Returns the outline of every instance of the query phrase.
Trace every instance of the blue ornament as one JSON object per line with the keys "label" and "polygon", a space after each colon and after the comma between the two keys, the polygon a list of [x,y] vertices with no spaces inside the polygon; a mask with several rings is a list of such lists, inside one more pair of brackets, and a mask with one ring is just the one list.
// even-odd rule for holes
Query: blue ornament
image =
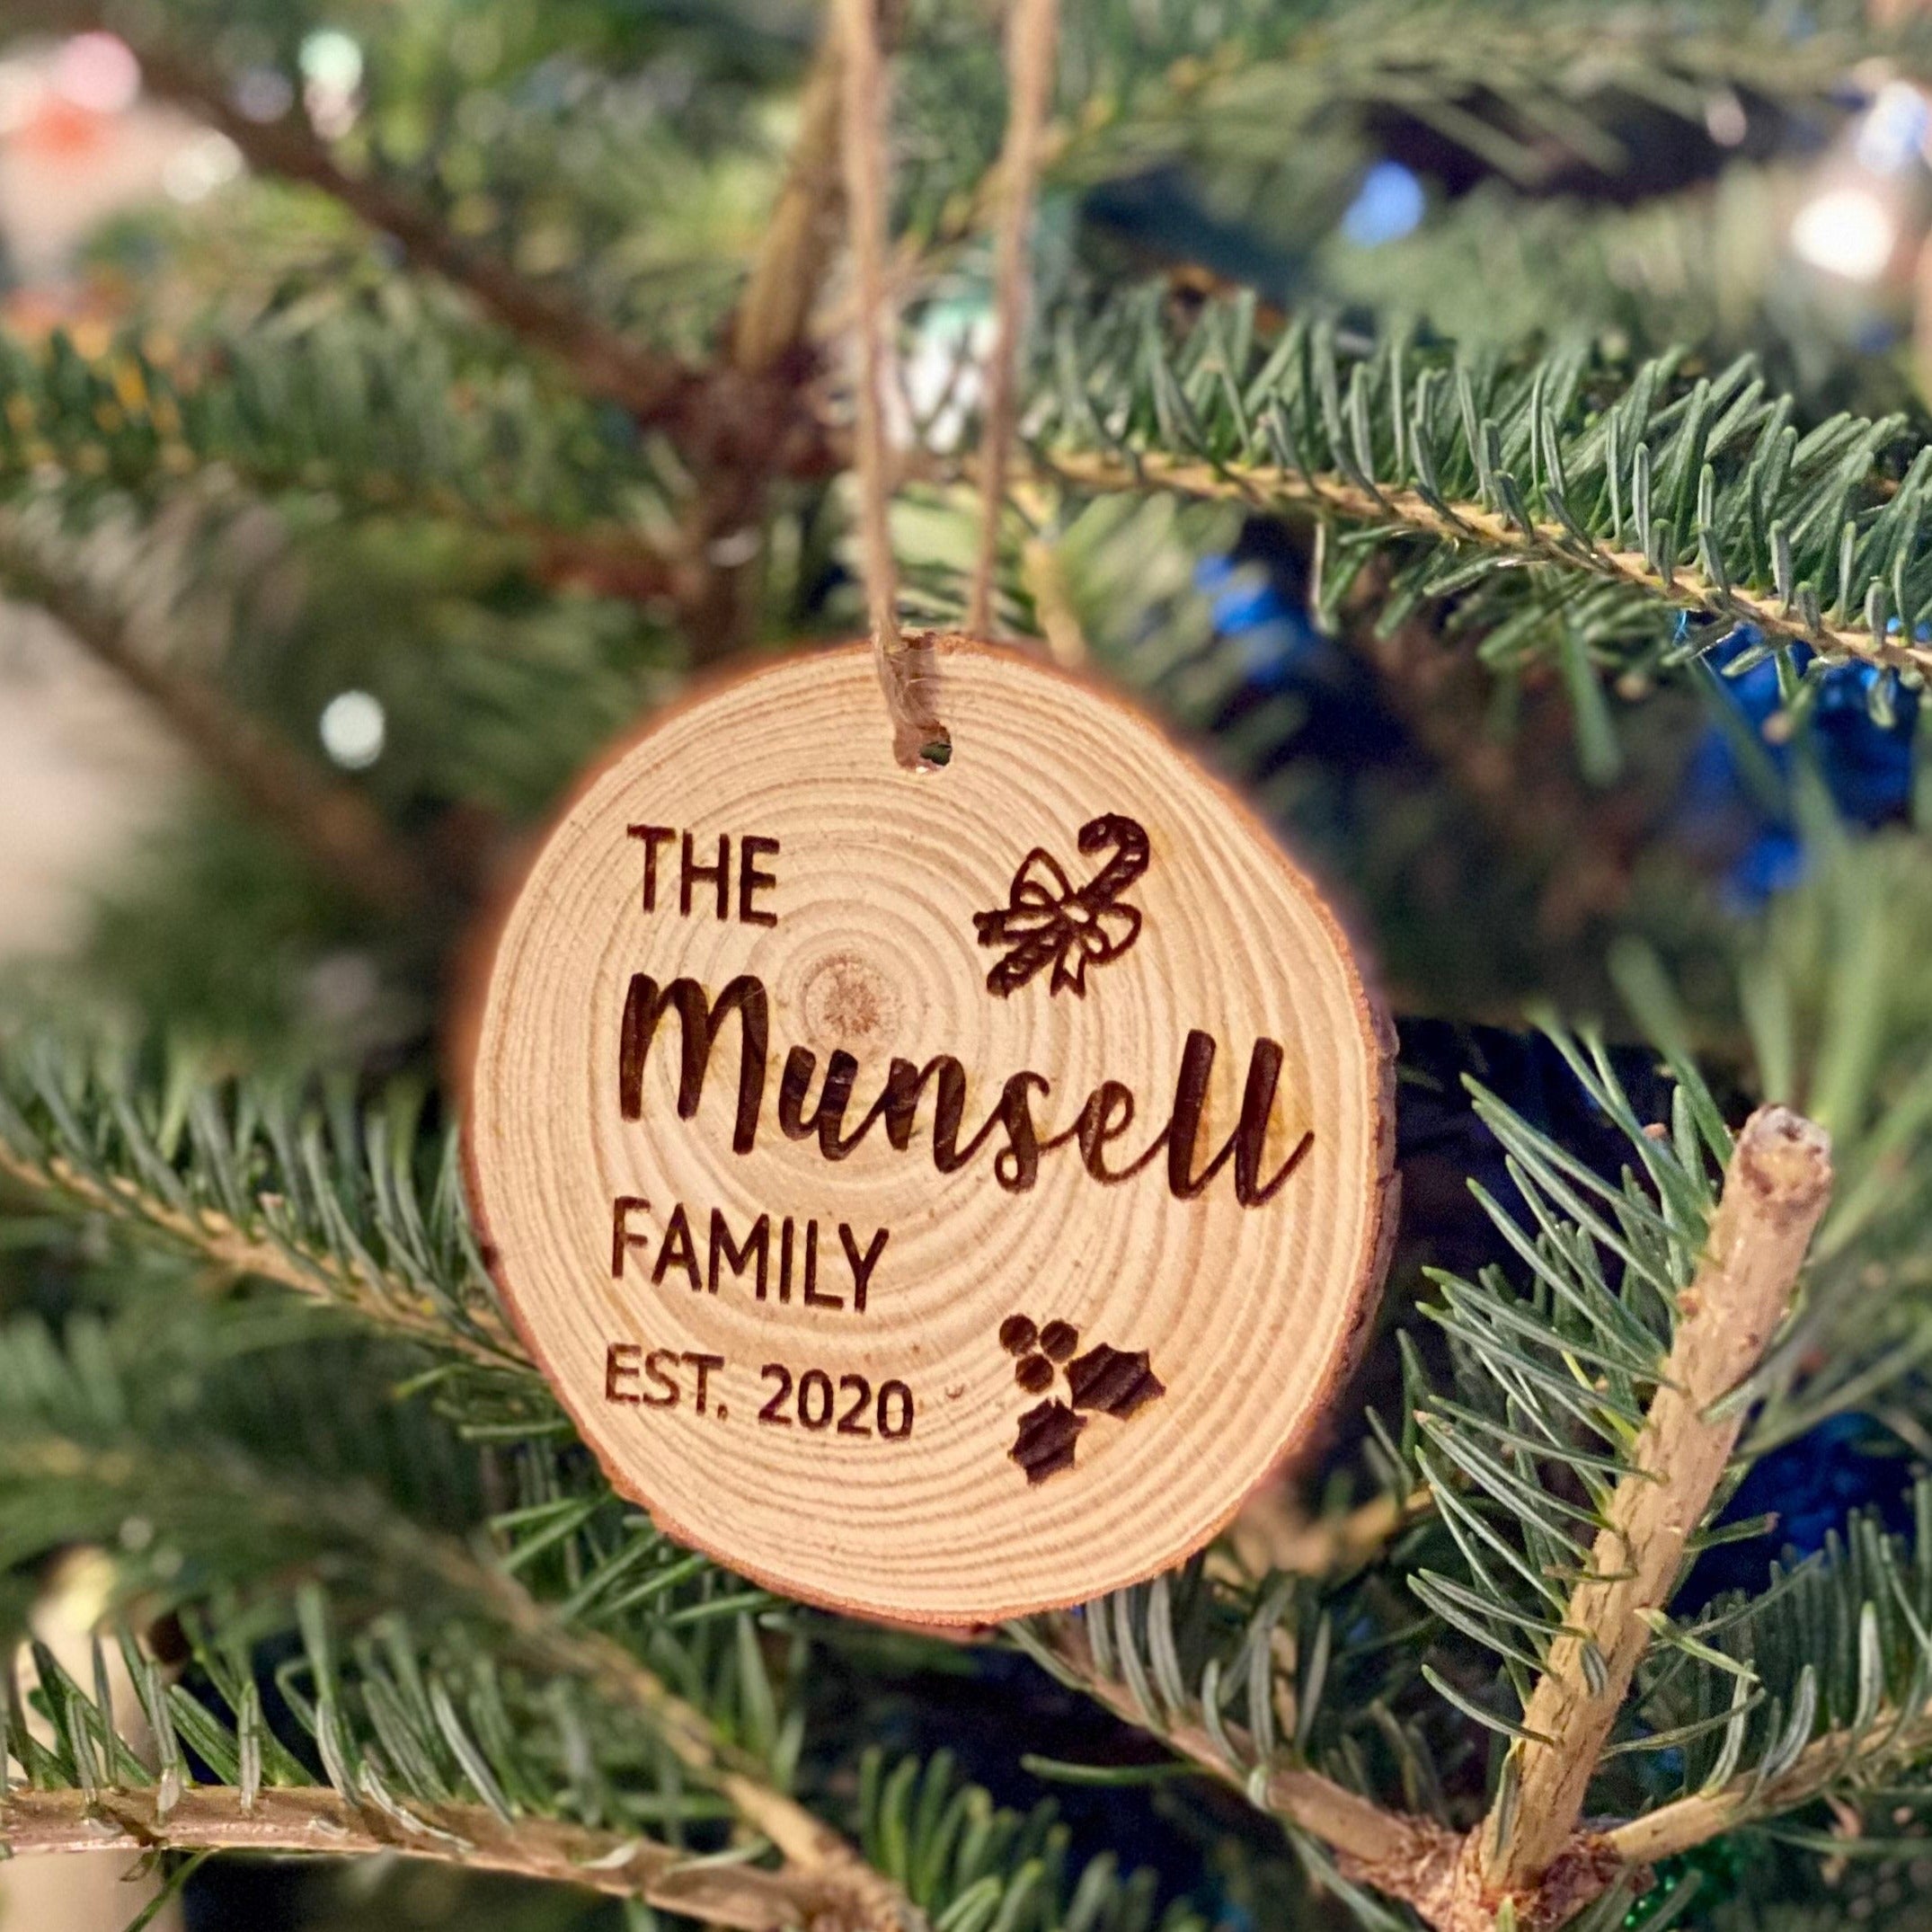
{"label": "blue ornament", "polygon": [[[1906,817],[1910,810],[1918,693],[1899,686],[1892,671],[1865,662],[1832,667],[1818,680],[1803,731],[1787,737],[1766,731],[1783,706],[1777,665],[1769,656],[1733,676],[1725,669],[1765,643],[1759,628],[1741,623],[1707,649],[1705,659],[1719,674],[1715,702],[1730,713],[1729,720],[1714,719],[1698,739],[1684,773],[1678,806],[1678,830],[1688,844],[1725,855],[1724,896],[1735,910],[1751,911],[1802,879],[1806,861],[1795,817],[1792,780],[1801,757],[1817,772],[1846,825],[1869,829]],[[1736,740],[1747,731],[1762,753],[1749,769]],[[1791,645],[1790,660],[1802,675],[1815,656],[1808,646]],[[1688,616],[1679,619],[1679,638],[1692,634]]]}
{"label": "blue ornament", "polygon": [[1700,1555],[1671,1607],[1674,1617],[1692,1615],[1728,1591],[1759,1591],[1767,1586],[1773,1560],[1798,1561],[1823,1550],[1830,1532],[1841,1529],[1855,1511],[1876,1512],[1889,1532],[1903,1536],[1913,1529],[1910,1492],[1914,1470],[1897,1438],[1874,1417],[1853,1412],[1830,1418],[1804,1435],[1771,1451],[1754,1464],[1718,1519],[1718,1529],[1768,1515],[1777,1519],[1770,1529],[1751,1538],[1713,1546]]}

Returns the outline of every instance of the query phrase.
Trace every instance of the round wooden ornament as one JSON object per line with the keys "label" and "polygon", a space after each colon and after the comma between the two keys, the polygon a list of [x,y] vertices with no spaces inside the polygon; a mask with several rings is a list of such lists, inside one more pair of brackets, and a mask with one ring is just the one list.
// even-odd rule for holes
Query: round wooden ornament
{"label": "round wooden ornament", "polygon": [[956,638],[935,638],[952,763],[915,774],[893,761],[866,647],[797,656],[713,688],[661,717],[590,779],[540,852],[497,942],[473,1069],[467,1153],[490,1260],[522,1334],[615,1484],[679,1538],[793,1596],[895,1620],[971,1625],[1086,1600],[1147,1576],[1197,1549],[1320,1421],[1365,1332],[1383,1265],[1394,1149],[1387,1032],[1330,910],[1240,805],[1117,698],[1015,654]]}

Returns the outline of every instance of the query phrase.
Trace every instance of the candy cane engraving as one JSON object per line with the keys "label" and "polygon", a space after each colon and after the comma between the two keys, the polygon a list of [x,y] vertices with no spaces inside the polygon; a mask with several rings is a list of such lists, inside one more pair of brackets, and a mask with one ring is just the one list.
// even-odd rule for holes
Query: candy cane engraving
{"label": "candy cane engraving", "polygon": [[1069,987],[1076,996],[1085,997],[1087,970],[1121,956],[1139,938],[1144,922],[1140,909],[1121,901],[1121,895],[1147,871],[1151,853],[1148,833],[1138,821],[1121,814],[1104,814],[1091,820],[1078,832],[1077,847],[1087,855],[1112,848],[1113,855],[1085,884],[1073,885],[1062,865],[1041,846],[1031,850],[1014,876],[1006,907],[973,915],[979,944],[1009,948],[988,972],[986,986],[997,997],[1006,997],[1050,965],[1050,993]]}

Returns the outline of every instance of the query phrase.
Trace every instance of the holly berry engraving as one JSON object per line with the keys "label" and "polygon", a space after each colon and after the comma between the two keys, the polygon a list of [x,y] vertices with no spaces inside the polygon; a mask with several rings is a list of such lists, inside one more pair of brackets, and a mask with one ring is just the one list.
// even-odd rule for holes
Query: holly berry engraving
{"label": "holly berry engraving", "polygon": [[[1092,1414],[1103,1414],[1123,1421],[1165,1394],[1165,1386],[1152,1369],[1148,1350],[1124,1351],[1102,1342],[1079,1353],[1080,1334],[1073,1325],[1057,1317],[1038,1327],[1030,1316],[1017,1312],[1003,1321],[998,1333],[999,1344],[1015,1360],[1015,1381],[1024,1393],[1046,1396],[1020,1416],[1016,1439],[1008,1454],[1033,1484],[1075,1465],[1077,1444]],[[1046,1395],[1061,1373],[1066,1379],[1067,1399]]]}

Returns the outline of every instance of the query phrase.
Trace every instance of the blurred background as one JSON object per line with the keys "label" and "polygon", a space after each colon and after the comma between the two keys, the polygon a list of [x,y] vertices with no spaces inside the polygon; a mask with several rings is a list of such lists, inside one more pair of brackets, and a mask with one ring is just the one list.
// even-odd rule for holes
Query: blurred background
{"label": "blurred background", "polygon": [[[241,168],[234,149],[181,114],[142,97],[138,66],[123,40],[96,33],[17,41],[0,37],[0,290],[9,327],[36,332],[61,325],[110,328],[113,313],[87,273],[88,245],[113,218],[198,198]],[[27,607],[0,603],[0,811],[9,829],[0,840],[0,956],[7,964],[60,956],[84,932],[93,895],[165,811],[182,763],[169,733],[119,678],[84,656],[56,621]],[[120,1932],[158,1889],[129,1858],[19,1861],[0,1874],[0,1925],[19,1932]],[[82,1565],[47,1595],[35,1625],[75,1671],[85,1669],[85,1635],[100,1600]],[[165,1902],[153,1922],[158,1932],[181,1932],[180,1907]]]}

